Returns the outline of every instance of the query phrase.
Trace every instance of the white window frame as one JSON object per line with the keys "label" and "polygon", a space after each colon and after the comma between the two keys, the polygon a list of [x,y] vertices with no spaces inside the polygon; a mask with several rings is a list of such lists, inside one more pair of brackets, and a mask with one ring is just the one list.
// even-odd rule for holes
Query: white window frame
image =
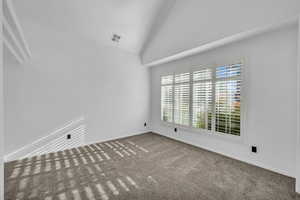
{"label": "white window frame", "polygon": [[[160,75],[160,121],[164,123],[164,124],[169,126],[173,124],[174,124],[174,85],[175,77],[174,72],[170,73],[166,73],[162,75]],[[162,94],[161,90],[163,86],[172,86],[172,122],[167,122],[162,120],[161,116],[162,106],[161,108],[162,103],[161,105],[162,100],[162,96],[161,94]],[[168,76],[171,75],[173,76],[172,84],[161,84],[162,78],[162,77],[167,76]]]}
{"label": "white window frame", "polygon": [[[244,96],[245,82],[245,59],[241,59],[234,62],[220,62],[220,64],[210,64],[191,67],[190,70],[182,70],[169,73],[164,73],[160,75],[160,81],[163,76],[173,75],[173,85],[172,83],[173,91],[173,97],[174,97],[175,75],[176,74],[186,73],[190,73],[190,102],[189,106],[190,110],[189,113],[190,118],[189,125],[187,126],[174,123],[174,98],[173,99],[173,108],[172,113],[173,111],[172,117],[173,116],[172,122],[167,122],[160,119],[161,124],[168,127],[173,128],[178,128],[185,131],[197,134],[202,134],[206,136],[218,138],[227,139],[231,141],[235,141],[240,143],[244,141],[245,137],[244,129],[245,125],[245,100]],[[237,64],[239,63],[242,65],[240,78],[241,80],[241,84],[240,99],[241,103],[240,108],[240,135],[233,135],[215,131],[215,98],[216,68],[220,66],[232,65],[233,64]],[[193,106],[193,72],[208,68],[212,69],[213,76],[212,77],[212,107],[213,113],[212,126],[212,130],[210,130],[199,128],[195,128],[192,126]],[[161,84],[160,82],[160,96],[161,94]],[[160,104],[160,111],[161,109],[161,102]],[[160,98],[161,101],[161,95]]]}

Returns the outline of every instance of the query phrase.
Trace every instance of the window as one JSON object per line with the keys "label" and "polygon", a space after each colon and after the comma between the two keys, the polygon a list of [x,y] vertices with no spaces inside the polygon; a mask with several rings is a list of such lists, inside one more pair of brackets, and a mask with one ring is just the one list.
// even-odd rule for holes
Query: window
{"label": "window", "polygon": [[241,67],[240,63],[235,65],[223,66],[216,68],[216,74],[215,97],[215,127],[216,131],[228,134],[236,135],[240,135],[240,104],[241,80],[240,76],[241,72]]}
{"label": "window", "polygon": [[166,122],[173,122],[173,75],[169,75],[171,76],[165,76],[161,78],[161,120],[165,121]]}
{"label": "window", "polygon": [[181,74],[175,75],[174,97],[174,123],[187,126],[189,125],[189,112],[190,84],[190,74],[188,73],[183,73],[185,74]]}
{"label": "window", "polygon": [[193,117],[192,124],[194,128],[199,128],[204,129],[211,130],[212,126],[212,70],[210,69],[203,69],[205,70],[195,71],[193,74],[193,103],[192,101],[193,109]]}
{"label": "window", "polygon": [[194,128],[207,130],[213,133],[220,133],[240,136],[241,128],[241,70],[242,64],[238,63],[238,64],[219,66],[215,68],[206,68],[188,73],[174,74],[161,77],[161,120],[167,122]]}

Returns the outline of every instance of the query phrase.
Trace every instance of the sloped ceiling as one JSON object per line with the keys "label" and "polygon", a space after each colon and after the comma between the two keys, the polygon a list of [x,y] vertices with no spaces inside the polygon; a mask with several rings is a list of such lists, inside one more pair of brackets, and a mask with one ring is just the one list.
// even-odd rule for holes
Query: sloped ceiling
{"label": "sloped ceiling", "polygon": [[219,40],[236,34],[270,25],[275,24],[293,17],[299,16],[300,12],[300,0],[227,0],[223,1],[217,0],[177,0],[173,6],[163,25],[147,46],[143,53],[142,58],[144,64],[147,64],[194,48],[203,46]]}
{"label": "sloped ceiling", "polygon": [[[80,35],[98,43],[120,47],[125,50],[141,55],[144,64],[146,64],[196,47],[200,47],[233,35],[239,33],[281,21],[300,14],[300,0],[253,0],[249,1],[231,0],[222,1],[214,0],[98,0],[10,0],[14,3],[16,12],[20,19],[20,25],[24,24],[28,21],[71,34],[75,34]],[[121,36],[120,42],[116,43],[111,41],[113,34],[117,34]]]}
{"label": "sloped ceiling", "polygon": [[[114,45],[131,52],[136,53],[140,52],[147,38],[152,25],[161,8],[168,0],[84,0],[13,0],[17,13],[21,21],[29,20],[39,24],[45,25],[58,30],[72,34],[79,34],[96,42],[107,45]],[[117,34],[121,36],[119,43],[113,43],[111,40],[113,34]]]}

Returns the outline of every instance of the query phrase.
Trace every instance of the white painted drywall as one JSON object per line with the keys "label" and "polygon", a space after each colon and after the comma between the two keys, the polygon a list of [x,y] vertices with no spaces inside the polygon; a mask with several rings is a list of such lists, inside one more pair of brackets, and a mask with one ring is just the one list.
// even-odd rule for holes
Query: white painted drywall
{"label": "white painted drywall", "polygon": [[[3,105],[4,103],[3,94],[3,70],[3,51],[2,30],[2,21],[0,21],[0,200],[3,200],[4,198],[4,170],[3,166],[4,152],[4,111]],[[2,0],[0,0],[0,11],[2,11]]]}
{"label": "white painted drywall", "polygon": [[258,27],[263,27],[268,24],[278,23],[282,20],[285,20],[298,15],[300,12],[300,0],[253,0],[249,1],[231,0],[222,1],[216,0],[187,0],[185,1],[177,0],[168,17],[164,20],[164,24],[160,28],[156,35],[147,46],[143,54],[143,63],[148,63],[155,60],[197,47],[238,33],[254,29]]}
{"label": "white painted drywall", "polygon": [[297,135],[298,133],[297,142],[297,155],[296,153],[297,159],[296,158],[297,162],[296,168],[297,168],[296,186],[296,190],[300,195],[300,120],[299,122],[300,118],[300,17],[299,15],[298,28],[298,74],[297,72],[298,76],[297,88],[298,90],[298,100],[298,118],[297,120],[298,126]]}
{"label": "white painted drywall", "polygon": [[1,44],[0,51],[1,55],[0,56],[0,200],[4,199],[4,170],[3,166],[4,160],[4,113],[3,102],[4,104],[3,97],[3,64],[2,41],[2,37],[0,43]]}
{"label": "white painted drywall", "polygon": [[24,31],[32,52],[31,60],[22,65],[17,64],[9,54],[5,54],[5,107],[6,111],[5,124],[5,154],[10,153],[32,142],[49,134],[69,121],[83,116],[86,121],[86,142],[88,143],[145,132],[144,123],[148,118],[149,100],[149,71],[141,65],[139,56],[123,51],[116,47],[104,46],[96,42],[87,40],[82,37],[68,34],[27,22],[23,22]]}
{"label": "white painted drywall", "polygon": [[[176,139],[256,165],[284,174],[295,177],[296,173],[296,165],[295,161],[296,153],[296,144],[295,142],[297,129],[296,124],[297,90],[297,42],[297,31],[296,26],[290,26],[283,29],[278,30],[235,43],[198,55],[151,68],[151,127],[153,131]],[[227,64],[230,62],[239,60],[245,58],[243,89],[244,122],[245,122],[244,136],[243,141],[235,141],[205,134],[192,132],[180,129],[178,133],[174,133],[173,128],[163,125],[160,120],[160,75],[175,71],[188,71],[191,67],[209,63]],[[253,144],[258,146],[258,154],[252,154],[249,147]]]}

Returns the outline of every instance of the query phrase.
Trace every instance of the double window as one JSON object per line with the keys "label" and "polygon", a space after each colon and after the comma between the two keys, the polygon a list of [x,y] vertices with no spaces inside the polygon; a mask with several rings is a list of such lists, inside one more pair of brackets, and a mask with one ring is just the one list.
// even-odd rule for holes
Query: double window
{"label": "double window", "polygon": [[242,66],[241,62],[236,64],[220,66],[212,68],[203,68],[199,70],[191,72],[176,74],[171,74],[161,77],[161,120],[166,122],[193,128],[207,130],[213,132],[235,135],[240,136],[241,128],[241,70]]}

